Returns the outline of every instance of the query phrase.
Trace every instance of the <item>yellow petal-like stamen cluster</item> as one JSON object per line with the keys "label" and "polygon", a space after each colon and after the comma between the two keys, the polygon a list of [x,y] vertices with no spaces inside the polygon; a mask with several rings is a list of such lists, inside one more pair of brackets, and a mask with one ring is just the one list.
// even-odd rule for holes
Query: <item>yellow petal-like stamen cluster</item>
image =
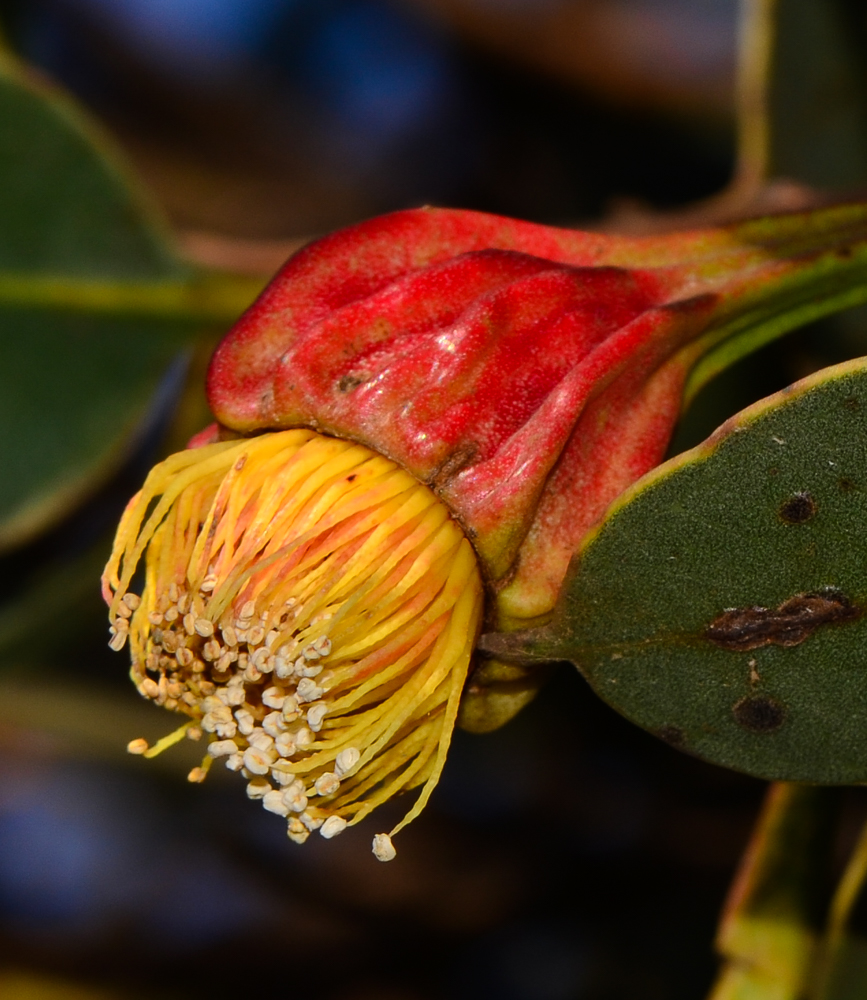
{"label": "yellow petal-like stamen cluster", "polygon": [[[129,749],[150,756],[183,737],[209,733],[208,754],[189,779],[200,781],[215,758],[248,778],[248,794],[288,820],[288,836],[302,843],[313,829],[330,838],[398,792],[423,786],[414,806],[392,832],[374,838],[374,853],[383,861],[395,856],[389,837],[420,813],[440,777],[480,621],[482,588],[474,551],[446,508],[429,489],[392,462],[362,446],[302,430],[290,430],[183,451],[156,466],[124,514],[102,582],[112,621],[112,648],[120,649],[129,637],[133,679],[143,695],[191,720],[153,748],[136,739]],[[140,597],[130,589],[142,559],[145,583]]]}

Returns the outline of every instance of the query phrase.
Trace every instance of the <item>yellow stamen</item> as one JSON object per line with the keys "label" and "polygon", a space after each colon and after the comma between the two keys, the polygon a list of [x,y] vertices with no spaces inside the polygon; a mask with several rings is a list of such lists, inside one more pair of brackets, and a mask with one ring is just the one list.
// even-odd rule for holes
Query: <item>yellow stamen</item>
{"label": "yellow stamen", "polygon": [[[359,445],[293,429],[175,454],[155,468],[124,514],[103,580],[116,649],[130,639],[133,679],[143,695],[188,715],[191,720],[143,754],[149,758],[201,727],[210,735],[209,753],[190,780],[201,781],[215,757],[252,779],[247,793],[287,819],[289,838],[301,843],[316,828],[329,838],[360,820],[392,795],[422,786],[416,802],[391,836],[421,813],[442,771],[481,618],[482,588],[474,551],[449,512],[430,490],[392,462]],[[395,856],[389,835],[381,834],[373,846],[380,861]],[[129,591],[142,560],[145,580],[140,599]]]}

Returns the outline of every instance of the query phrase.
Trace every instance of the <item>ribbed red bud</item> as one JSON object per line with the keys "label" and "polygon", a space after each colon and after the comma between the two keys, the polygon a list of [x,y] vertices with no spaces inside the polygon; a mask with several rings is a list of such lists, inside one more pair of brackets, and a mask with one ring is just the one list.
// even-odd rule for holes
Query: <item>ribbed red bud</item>
{"label": "ribbed red bud", "polygon": [[691,370],[693,388],[750,347],[818,314],[864,299],[866,210],[856,206],[740,224],[729,228],[638,239],[562,230],[466,211],[420,209],[377,218],[314,242],[293,257],[221,344],[210,366],[209,401],[222,426],[238,433],[303,426],[360,442],[400,464],[442,496],[474,544],[496,599],[496,623],[503,628],[541,619],[550,612],[577,542],[619,492],[660,461],[669,440]]}

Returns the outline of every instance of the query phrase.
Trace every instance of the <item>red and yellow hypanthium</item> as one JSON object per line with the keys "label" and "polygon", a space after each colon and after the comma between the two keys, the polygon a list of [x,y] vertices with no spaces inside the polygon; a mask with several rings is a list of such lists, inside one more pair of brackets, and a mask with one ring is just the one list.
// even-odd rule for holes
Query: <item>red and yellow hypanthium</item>
{"label": "red and yellow hypanthium", "polygon": [[473,650],[481,630],[507,630],[542,623],[551,613],[571,555],[585,532],[619,493],[661,459],[684,398],[735,356],[802,320],[863,297],[865,211],[857,206],[745,223],[721,229],[637,239],[567,231],[465,211],[421,209],[375,219],[314,242],[292,258],[216,350],[208,376],[208,398],[218,422],[155,468],[125,511],[103,580],[115,650],[130,642],[133,679],[142,695],[189,718],[180,729],[153,747],[134,739],[129,749],[150,756],[184,737],[207,739],[206,755],[189,780],[200,781],[215,760],[244,775],[249,796],[288,821],[289,838],[301,843],[314,831],[332,838],[398,792],[421,788],[413,806],[393,831],[373,838],[376,858],[394,857],[391,836],[419,814],[439,779],[463,695],[469,728],[490,729],[498,720],[485,717],[486,678],[497,678],[496,664],[474,664]]}

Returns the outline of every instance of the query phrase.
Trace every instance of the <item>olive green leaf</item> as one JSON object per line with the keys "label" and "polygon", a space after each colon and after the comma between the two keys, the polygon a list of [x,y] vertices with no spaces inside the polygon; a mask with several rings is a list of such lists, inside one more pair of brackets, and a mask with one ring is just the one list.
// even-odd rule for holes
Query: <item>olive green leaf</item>
{"label": "olive green leaf", "polygon": [[553,623],[537,631],[484,637],[482,648],[491,655],[521,661],[566,659],[573,660],[600,696],[627,717],[677,747],[713,762],[765,778],[826,783],[864,782],[867,775],[867,358],[829,368],[741,412],[700,446],[660,466],[619,497],[576,555]]}
{"label": "olive green leaf", "polygon": [[4,52],[0,52],[0,441],[0,551],[22,543],[64,514],[118,463],[146,415],[169,362],[208,324],[227,325],[253,298],[261,282],[194,272],[175,255],[161,220],[139,190],[101,130],[68,97]]}

